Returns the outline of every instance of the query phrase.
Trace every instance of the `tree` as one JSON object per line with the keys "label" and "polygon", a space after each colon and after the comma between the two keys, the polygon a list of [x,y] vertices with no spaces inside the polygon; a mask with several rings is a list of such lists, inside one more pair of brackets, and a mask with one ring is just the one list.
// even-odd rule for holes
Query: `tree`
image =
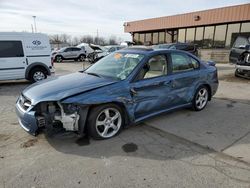
{"label": "tree", "polygon": [[112,35],[114,36],[110,36],[109,40],[108,44],[109,42],[109,45],[117,45],[117,41],[116,36]]}

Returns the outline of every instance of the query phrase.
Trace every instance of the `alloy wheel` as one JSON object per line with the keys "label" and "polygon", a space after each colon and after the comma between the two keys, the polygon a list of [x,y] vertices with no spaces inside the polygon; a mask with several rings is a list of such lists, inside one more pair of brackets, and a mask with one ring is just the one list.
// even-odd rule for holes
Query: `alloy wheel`
{"label": "alloy wheel", "polygon": [[46,78],[45,74],[41,71],[36,71],[33,76],[34,81],[37,82],[45,79]]}
{"label": "alloy wheel", "polygon": [[201,88],[197,94],[195,102],[196,106],[199,110],[203,109],[206,105],[208,101],[208,92],[206,88]]}
{"label": "alloy wheel", "polygon": [[120,130],[122,123],[122,117],[120,113],[117,109],[113,108],[106,108],[100,112],[96,119],[96,130],[99,135],[103,138],[109,138],[115,135]]}

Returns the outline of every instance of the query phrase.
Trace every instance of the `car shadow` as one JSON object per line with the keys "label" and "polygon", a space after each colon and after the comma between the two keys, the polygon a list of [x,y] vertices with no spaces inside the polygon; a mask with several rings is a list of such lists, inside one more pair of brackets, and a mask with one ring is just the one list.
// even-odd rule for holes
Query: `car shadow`
{"label": "car shadow", "polygon": [[[62,130],[49,132],[44,133],[45,138],[52,147],[56,150],[63,153],[71,154],[88,157],[93,157],[97,158],[117,156],[133,156],[137,157],[157,160],[178,159],[182,159],[219,152],[220,154],[233,145],[245,145],[249,144],[245,139],[238,143],[239,139],[249,133],[250,129],[247,123],[249,119],[247,113],[250,108],[249,104],[244,104],[233,101],[214,99],[205,110],[198,112],[191,111],[190,109],[183,109],[179,110],[152,118],[139,125],[129,127],[124,130],[116,137],[106,140],[94,140],[87,137],[80,138],[74,133]],[[243,160],[245,156],[241,156],[242,152],[237,154],[236,159]],[[245,123],[238,124],[243,121]],[[229,117],[234,114],[232,118]]]}
{"label": "car shadow", "polygon": [[119,135],[110,139],[104,140],[94,140],[86,135],[87,136],[82,137],[78,137],[75,133],[67,132],[63,130],[51,131],[45,131],[44,134],[45,138],[52,147],[59,152],[74,155],[87,157],[102,158],[108,158],[116,156],[123,156],[143,158],[148,159],[157,160],[180,159],[188,157],[194,157],[197,155],[205,154],[204,155],[215,151],[207,148],[200,147],[186,140],[177,137],[171,134],[166,133],[156,128],[154,128],[145,124],[131,126],[122,131]]}

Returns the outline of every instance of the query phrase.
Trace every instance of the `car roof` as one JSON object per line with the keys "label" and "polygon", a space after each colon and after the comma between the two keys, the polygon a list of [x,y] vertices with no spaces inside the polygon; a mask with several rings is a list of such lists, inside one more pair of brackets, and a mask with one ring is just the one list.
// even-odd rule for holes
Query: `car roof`
{"label": "car roof", "polygon": [[140,54],[148,56],[155,55],[159,54],[159,52],[164,53],[177,52],[189,55],[190,56],[191,56],[196,59],[199,60],[195,55],[194,57],[194,55],[182,50],[172,49],[166,49],[164,48],[160,49],[156,49],[151,47],[145,46],[132,46],[134,47],[130,47],[119,50],[118,52],[132,53],[136,54]]}
{"label": "car roof", "polygon": [[164,52],[164,51],[168,52],[173,50],[165,49],[153,49],[152,47],[142,46],[132,46],[134,47],[130,47],[119,50],[119,51],[123,52],[132,53],[136,53],[140,54],[147,55],[153,54],[160,51]]}

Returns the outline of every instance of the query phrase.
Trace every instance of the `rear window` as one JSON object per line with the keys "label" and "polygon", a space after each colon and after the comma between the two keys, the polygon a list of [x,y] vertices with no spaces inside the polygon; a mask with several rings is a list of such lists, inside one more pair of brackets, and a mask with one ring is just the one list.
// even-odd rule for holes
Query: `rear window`
{"label": "rear window", "polygon": [[17,57],[23,57],[24,55],[22,44],[22,42],[20,41],[0,41],[0,58],[4,58]]}

